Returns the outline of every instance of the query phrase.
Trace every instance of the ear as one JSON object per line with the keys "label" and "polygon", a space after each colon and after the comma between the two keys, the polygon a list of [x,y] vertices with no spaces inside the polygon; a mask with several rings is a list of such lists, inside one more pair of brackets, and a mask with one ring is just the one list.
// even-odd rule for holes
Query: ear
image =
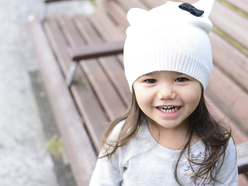
{"label": "ear", "polygon": [[127,19],[130,25],[138,25],[146,21],[148,13],[146,10],[138,8],[133,8],[129,10],[127,14]]}
{"label": "ear", "polygon": [[199,1],[193,4],[193,6],[194,6],[198,9],[203,10],[204,12],[203,16],[205,17],[209,17],[210,13],[211,13],[214,2],[214,0],[199,0]]}

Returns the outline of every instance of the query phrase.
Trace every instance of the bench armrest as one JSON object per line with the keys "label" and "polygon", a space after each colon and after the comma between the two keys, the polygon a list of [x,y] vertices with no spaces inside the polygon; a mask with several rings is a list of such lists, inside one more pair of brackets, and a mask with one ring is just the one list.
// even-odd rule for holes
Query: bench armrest
{"label": "bench armrest", "polygon": [[70,56],[73,61],[78,61],[87,59],[100,57],[112,55],[115,55],[123,53],[124,41],[120,41],[122,42],[106,43],[105,43],[90,45],[85,45],[80,47],[74,48],[68,48],[68,52]]}
{"label": "bench armrest", "polygon": [[244,173],[248,172],[248,142],[243,142],[245,143],[238,144],[236,145],[237,153],[237,160],[239,175],[240,173]]}

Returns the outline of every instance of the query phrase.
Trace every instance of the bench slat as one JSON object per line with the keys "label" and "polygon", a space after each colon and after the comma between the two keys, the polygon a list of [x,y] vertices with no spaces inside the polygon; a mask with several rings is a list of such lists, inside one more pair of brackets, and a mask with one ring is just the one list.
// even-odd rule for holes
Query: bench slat
{"label": "bench slat", "polygon": [[248,97],[246,93],[236,84],[231,79],[221,72],[218,68],[214,67],[213,72],[210,78],[207,88],[222,104],[226,106],[226,107],[241,124],[247,129],[248,129],[248,122],[247,124],[248,118],[247,112],[248,110]]}
{"label": "bench slat", "polygon": [[107,125],[105,124],[109,122],[109,121],[102,109],[101,106],[95,96],[90,86],[90,84],[85,75],[80,75],[82,76],[78,77],[76,72],[75,79],[75,81],[79,81],[75,83],[71,86],[71,90],[76,103],[79,110],[83,117],[83,122],[84,122],[86,126],[95,148],[98,154],[100,152],[100,148],[102,132],[106,129]]}
{"label": "bench slat", "polygon": [[[84,102],[84,107],[81,105],[78,106],[82,112],[81,114],[86,118],[86,122],[87,128],[89,132],[94,143],[96,149],[99,150],[100,146],[100,135],[106,126],[102,123],[98,121],[103,121],[103,122],[107,120],[104,114],[101,110],[101,106],[100,106],[96,97],[94,97],[94,92],[86,85],[89,84],[82,71],[79,70],[75,75],[75,80],[81,80],[78,86],[74,85],[71,86],[71,90],[73,95],[79,99],[83,104]],[[66,66],[64,73],[66,75],[70,65],[72,61],[67,54],[67,50],[68,45],[61,32],[61,29],[58,25],[55,20],[50,21],[48,19],[46,22],[46,30],[50,32],[49,38],[56,53],[58,60],[60,64]],[[65,26],[62,30],[63,30],[69,34],[69,28]],[[81,96],[85,94],[86,95],[92,95],[90,100],[86,97]],[[99,111],[99,115],[97,116],[92,115],[95,111]],[[60,26],[62,27],[66,25],[64,24]],[[84,92],[82,91],[82,87],[84,88]],[[82,43],[84,40],[79,41]],[[84,86],[80,86],[83,84]],[[74,40],[69,40],[72,41]]]}
{"label": "bench slat", "polygon": [[[128,85],[125,79],[124,71],[123,70],[123,66],[119,64],[119,62],[115,59],[117,58],[113,58],[107,57],[109,58],[102,58],[99,60],[105,70],[109,75],[111,80],[115,86],[118,92],[119,93],[126,104],[126,106],[130,103],[131,97],[130,91],[128,87]],[[107,28],[102,28],[104,29],[99,30],[99,32],[103,38],[105,38],[109,39],[107,42],[111,42],[116,38],[110,39],[109,40],[110,37],[108,36],[110,32],[111,33],[119,33],[119,32],[116,27],[110,26],[112,27],[108,27],[108,32],[106,32]],[[99,15],[94,18],[94,26],[99,27],[99,22],[105,21],[107,19],[106,15],[99,11]],[[111,24],[110,22],[108,25]],[[123,35],[122,38],[124,37]],[[103,21],[102,19],[103,17]]]}
{"label": "bench slat", "polygon": [[[123,100],[127,108],[130,105],[131,101],[131,93],[129,89],[129,86],[126,80],[125,73],[124,75],[124,70],[122,66],[116,62],[118,60],[115,58],[105,57],[107,58],[100,58],[99,60],[102,65],[104,69],[110,77],[117,90]],[[114,72],[116,73],[113,73]]]}
{"label": "bench slat", "polygon": [[[85,62],[80,64],[83,68],[83,69],[91,83],[98,97],[98,98],[101,102],[108,116],[112,120],[117,116],[123,111],[125,110],[125,107],[123,102],[119,98],[109,81],[104,72],[96,60],[88,60]],[[83,24],[86,26],[82,27],[79,27],[81,33],[81,34],[85,34],[88,30],[88,35],[82,37],[90,37],[90,33],[91,34],[95,32],[94,30],[89,28],[91,24]],[[93,34],[95,40],[97,38],[97,34]],[[118,105],[120,109],[113,109]],[[97,42],[103,42],[99,39],[97,39]],[[84,32],[81,32],[85,27],[87,29],[83,31]],[[77,27],[79,23],[79,19],[77,22]],[[88,42],[93,42],[89,40],[88,40]],[[111,92],[111,94],[108,93]]]}
{"label": "bench slat", "polygon": [[243,11],[248,14],[248,1],[246,0],[224,0],[235,6],[239,9]]}
{"label": "bench slat", "polygon": [[90,180],[91,175],[94,169],[96,160],[96,156],[88,137],[88,136],[81,123],[81,120],[67,87],[66,86],[62,75],[56,60],[54,56],[42,27],[39,22],[39,21],[36,17],[34,20],[28,22],[28,27],[31,35],[36,53],[40,63],[40,66],[46,88],[55,118],[61,133],[65,146],[74,176],[75,179],[78,186],[88,185]]}
{"label": "bench slat", "polygon": [[230,126],[232,129],[232,135],[236,144],[238,160],[238,164],[239,174],[241,173],[245,173],[245,171],[243,171],[248,169],[248,158],[247,160],[248,152],[248,146],[247,148],[248,142],[248,136],[235,125],[224,113],[219,107],[217,107],[209,97],[205,95],[205,96],[207,100],[207,106],[210,112],[218,121],[223,122],[225,127],[229,128],[230,127],[226,126],[226,123],[230,124]]}
{"label": "bench slat", "polygon": [[[66,40],[64,39],[63,34],[59,31],[60,30],[57,23],[56,22],[53,17],[49,17],[44,24],[44,28],[49,39],[49,41],[52,47],[56,54],[60,54],[62,55],[57,55],[58,61],[62,70],[63,74],[66,75],[70,65],[71,61],[65,49],[67,46]],[[59,32],[54,32],[55,30],[59,30],[58,31]]]}
{"label": "bench slat", "polygon": [[248,80],[248,57],[246,56],[234,47],[224,40],[219,36],[213,32],[209,34],[212,46],[212,50],[214,63],[218,65],[222,69],[231,77],[248,92],[248,81],[245,80]]}
{"label": "bench slat", "polygon": [[[91,85],[92,85],[98,98],[102,104],[102,105],[105,110],[108,117],[112,120],[117,116],[121,114],[125,109],[125,107],[123,103],[119,98],[109,81],[104,72],[98,63],[95,59],[90,59],[92,60],[85,60],[82,64],[82,61],[80,64],[83,68],[84,72],[86,73]],[[76,41],[78,38],[73,34],[77,31],[76,27],[71,27],[69,32],[68,30],[68,34],[70,34],[70,38],[73,38],[72,41]],[[119,110],[117,109],[112,109],[117,107],[115,105],[119,105]],[[68,29],[68,27],[63,27],[63,25],[61,25],[64,30]],[[76,42],[72,45],[76,46]]]}
{"label": "bench slat", "polygon": [[242,143],[248,141],[248,137],[246,133],[237,126],[236,123],[234,123],[226,113],[224,113],[222,109],[220,109],[212,99],[206,94],[205,93],[205,98],[207,101],[207,106],[211,114],[215,119],[229,128],[227,125],[231,125],[230,126],[232,130],[232,135],[236,144]]}
{"label": "bench slat", "polygon": [[[72,21],[70,21],[69,15],[65,16],[61,15],[63,16],[59,16],[57,19],[60,26],[61,30],[63,33],[68,42],[70,47],[72,47],[81,46],[85,44],[84,40],[82,38],[77,30],[76,30],[74,25]],[[70,62],[71,60],[71,55],[70,57]],[[73,38],[72,36],[73,34]]]}
{"label": "bench slat", "polygon": [[210,16],[210,18],[213,22],[213,24],[231,37],[233,38],[247,48],[248,48],[248,22],[244,17],[233,11],[228,8],[217,1],[216,0],[213,8],[213,12]]}
{"label": "bench slat", "polygon": [[[123,79],[124,76],[123,69],[117,61],[115,57],[111,56],[107,57],[98,59],[102,67],[107,73],[111,81],[115,86],[118,92],[119,93],[126,104],[129,102],[129,97],[125,95],[129,93],[124,92],[122,88],[128,85],[124,85],[127,84]],[[87,41],[90,45],[94,43],[98,43],[103,42],[99,36],[96,32],[91,25],[88,20],[83,17],[79,17],[77,18],[81,20],[76,22],[78,23],[77,24],[78,28]],[[83,25],[87,25],[88,26],[83,26]],[[105,60],[108,59],[107,61]]]}
{"label": "bench slat", "polygon": [[[103,131],[107,126],[106,124],[108,120],[98,101],[91,88],[90,83],[84,73],[79,68],[76,73],[74,79],[79,82],[75,86],[71,86],[72,93],[77,101],[79,110],[80,109],[81,113],[85,120],[86,125],[94,145],[98,153],[100,150],[100,138]],[[57,17],[60,24],[60,27],[64,34],[69,44],[74,47],[85,45],[85,42],[76,28],[73,21],[67,16],[63,16],[63,20],[61,17]],[[100,114],[95,115],[96,112]],[[87,99],[90,97],[92,99]],[[86,62],[88,61],[83,61]]]}
{"label": "bench slat", "polygon": [[126,12],[115,2],[117,1],[110,0],[108,4],[107,2],[107,6],[106,4],[108,10],[109,10],[108,12],[111,16],[112,19],[115,20],[118,24],[119,25],[123,28],[123,33],[129,25],[129,24],[126,18]]}
{"label": "bench slat", "polygon": [[[102,66],[102,67],[107,73],[111,81],[115,86],[118,92],[121,96],[125,104],[129,103],[130,98],[129,94],[131,93],[128,91],[126,91],[127,82],[126,82],[124,77],[123,68],[116,64],[116,58],[111,56],[112,57],[105,58],[99,58],[99,61]],[[81,16],[82,17],[78,17],[75,21],[78,28],[82,34],[86,39],[87,36],[87,41],[89,44],[98,43],[102,42],[102,41],[99,37],[94,29],[93,29],[88,20]],[[118,57],[120,56],[119,54]]]}
{"label": "bench slat", "polygon": [[[113,42],[122,41],[125,39],[125,38],[122,33],[118,30],[116,30],[116,27],[109,19],[106,15],[104,15],[100,9],[96,9],[95,13],[89,17],[89,18],[91,22],[98,31],[102,33],[106,33],[103,37],[104,41],[110,42],[109,41]],[[101,22],[97,22],[97,18],[99,21],[99,19],[103,20]],[[109,30],[113,30],[115,32],[109,32]]]}
{"label": "bench slat", "polygon": [[108,117],[109,115],[110,120],[112,120],[124,112],[125,112],[126,108],[124,104],[117,94],[114,88],[110,83],[107,76],[99,65],[95,65],[98,63],[96,61],[92,62],[86,63],[81,63],[84,69],[84,70],[88,77],[91,82],[91,84],[99,98],[99,99],[107,113],[106,113]]}

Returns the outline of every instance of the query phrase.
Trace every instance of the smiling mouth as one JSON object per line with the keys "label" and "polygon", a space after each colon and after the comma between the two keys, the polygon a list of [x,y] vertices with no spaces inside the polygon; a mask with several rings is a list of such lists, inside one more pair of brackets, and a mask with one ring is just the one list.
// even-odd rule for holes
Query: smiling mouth
{"label": "smiling mouth", "polygon": [[180,106],[161,106],[157,108],[159,109],[159,110],[165,113],[173,113],[177,111],[179,108],[180,110]]}

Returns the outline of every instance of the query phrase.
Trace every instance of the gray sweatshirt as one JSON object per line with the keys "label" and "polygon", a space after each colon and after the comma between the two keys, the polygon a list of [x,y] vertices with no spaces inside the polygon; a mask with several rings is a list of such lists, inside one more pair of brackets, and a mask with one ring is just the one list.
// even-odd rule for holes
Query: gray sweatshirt
{"label": "gray sweatshirt", "polygon": [[[164,186],[162,185],[171,186],[178,185],[174,177],[174,166],[177,158],[181,150],[172,150],[164,147],[158,143],[156,141],[152,136],[146,123],[144,121],[137,134],[128,144],[118,149],[111,159],[104,158],[98,159],[96,166],[91,179],[90,186]],[[222,167],[216,178],[221,183],[215,182],[204,184],[204,186],[222,185],[231,186],[238,186],[238,176],[236,160],[236,153],[232,138],[231,139],[226,150],[226,156]],[[178,166],[177,173],[180,182],[184,185],[193,185],[198,186],[203,185],[201,179],[197,180],[195,185],[193,181],[192,169],[186,157],[182,156]],[[203,161],[205,150],[203,142],[201,140],[191,147],[190,159],[199,162]],[[119,132],[124,122],[120,122],[113,131],[110,138],[117,138]],[[213,171],[218,170],[218,166],[220,166],[220,159],[213,168]],[[193,169],[196,171],[198,170],[196,165],[192,164]],[[103,154],[101,151],[100,158]]]}

